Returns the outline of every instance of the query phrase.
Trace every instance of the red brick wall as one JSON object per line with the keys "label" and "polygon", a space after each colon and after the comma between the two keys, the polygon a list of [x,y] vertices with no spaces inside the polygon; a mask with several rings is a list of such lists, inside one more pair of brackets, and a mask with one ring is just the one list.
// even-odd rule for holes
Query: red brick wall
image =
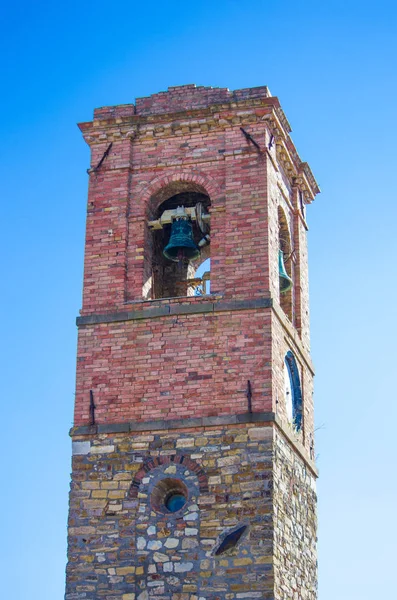
{"label": "red brick wall", "polygon": [[252,382],[254,411],[272,411],[270,383],[271,370],[270,363],[270,311],[238,311],[210,314],[177,315],[158,318],[82,327],[79,334],[77,391],[75,409],[75,425],[87,424],[89,417],[89,390],[94,389],[97,423],[104,423],[134,420],[149,420],[234,414],[247,412],[246,386],[248,378]]}
{"label": "red brick wall", "polygon": [[[251,297],[262,297],[269,288],[267,261],[267,195],[266,158],[249,147],[239,128],[233,127],[220,133],[192,134],[157,140],[124,141],[113,144],[110,154],[99,171],[91,175],[89,191],[83,305],[82,314],[120,309],[126,301],[141,301],[144,282],[144,261],[149,233],[147,223],[164,197],[157,200],[156,194],[165,188],[170,188],[170,196],[178,192],[176,182],[185,181],[185,186],[197,185],[211,197],[211,254],[214,258],[212,266],[213,289],[226,297],[245,298],[248,290]],[[93,148],[93,166],[99,161],[107,146],[102,144]],[[256,136],[259,141],[264,140],[265,128],[263,123]],[[130,153],[132,165],[124,166]],[[195,151],[205,149],[195,157]]]}
{"label": "red brick wall", "polygon": [[[288,124],[279,108],[278,100],[269,96],[267,88],[234,91],[185,86],[135,101],[136,105],[103,108],[95,110],[93,122],[79,125],[92,150],[88,207],[82,316],[106,314],[174,303],[199,304],[206,299],[164,300],[143,304],[151,272],[149,220],[162,202],[180,191],[196,191],[207,194],[211,201],[211,291],[214,299],[243,301],[270,297],[278,306],[278,206],[282,207],[287,217],[293,246],[296,250],[293,330],[283,327],[271,316],[271,308],[206,314],[193,314],[87,325],[80,328],[77,373],[75,425],[88,423],[89,389],[94,390],[97,423],[242,413],[247,410],[246,386],[248,378],[253,383],[253,411],[273,411],[286,414],[280,399],[283,385],[283,357],[289,348],[294,352],[302,370],[301,378],[310,394],[310,399],[304,398],[305,423],[313,427],[311,389],[312,374],[306,360],[299,361],[299,352],[307,353],[309,346],[308,293],[306,227],[299,215],[296,184],[285,158],[280,163],[275,144],[268,148],[271,135],[283,137],[292,157],[293,168],[298,173],[302,165],[288,135]],[[243,136],[242,126],[260,146],[260,151]],[[100,168],[95,169],[111,142],[112,146]]]}

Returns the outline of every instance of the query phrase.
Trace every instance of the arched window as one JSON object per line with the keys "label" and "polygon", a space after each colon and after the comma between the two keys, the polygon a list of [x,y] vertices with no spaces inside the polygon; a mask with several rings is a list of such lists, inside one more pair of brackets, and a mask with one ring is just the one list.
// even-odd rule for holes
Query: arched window
{"label": "arched window", "polygon": [[[151,239],[148,245],[150,249],[150,264],[148,264],[148,280],[150,287],[146,284],[144,291],[145,299],[167,298],[208,294],[208,282],[199,281],[201,275],[196,275],[196,271],[210,256],[210,226],[209,217],[210,199],[204,192],[193,190],[187,190],[173,195],[159,205],[154,215],[149,221]],[[178,250],[180,244],[186,243],[191,245],[191,255],[187,256],[187,249]]]}
{"label": "arched window", "polygon": [[289,318],[292,323],[293,320],[293,267],[291,258],[292,252],[290,233],[285,213],[283,209],[279,205],[278,209],[279,241],[279,282],[280,304],[284,312]]}
{"label": "arched window", "polygon": [[194,286],[194,294],[197,296],[201,296],[210,294],[210,265],[211,261],[210,258],[206,258],[198,267],[195,272],[193,280],[192,279],[190,284]]}
{"label": "arched window", "polygon": [[285,401],[286,407],[287,418],[297,432],[302,429],[302,396],[299,372],[294,355],[291,351],[288,351],[285,357],[284,364]]}

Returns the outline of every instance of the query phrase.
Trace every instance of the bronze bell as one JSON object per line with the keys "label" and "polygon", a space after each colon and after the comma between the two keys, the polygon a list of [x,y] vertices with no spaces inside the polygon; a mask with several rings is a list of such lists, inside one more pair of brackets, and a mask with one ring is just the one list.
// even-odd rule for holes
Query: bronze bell
{"label": "bronze bell", "polygon": [[183,259],[194,260],[200,256],[200,251],[193,238],[193,229],[191,220],[187,218],[179,218],[172,222],[170,239],[163,251],[163,255],[170,260],[177,262],[181,262]]}
{"label": "bronze bell", "polygon": [[292,280],[289,276],[285,268],[283,256],[284,254],[282,250],[279,250],[279,274],[280,292],[281,294],[285,293],[290,290],[293,284]]}

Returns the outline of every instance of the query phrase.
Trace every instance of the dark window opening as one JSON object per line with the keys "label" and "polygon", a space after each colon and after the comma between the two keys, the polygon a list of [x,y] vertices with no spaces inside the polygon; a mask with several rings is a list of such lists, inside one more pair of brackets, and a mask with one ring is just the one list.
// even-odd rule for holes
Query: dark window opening
{"label": "dark window opening", "polygon": [[153,509],[164,514],[175,513],[181,510],[185,505],[189,497],[187,487],[181,480],[172,478],[164,478],[159,481],[154,488],[151,495],[151,505]]}
{"label": "dark window opening", "polygon": [[242,536],[246,531],[248,527],[247,525],[243,525],[232,531],[225,536],[223,540],[217,548],[215,552],[215,556],[219,556],[232,549],[236,547]]}
{"label": "dark window opening", "polygon": [[285,314],[287,315],[291,322],[293,322],[293,274],[292,251],[290,234],[286,216],[282,208],[279,205],[278,210],[279,238],[279,254],[278,258],[279,262],[279,282],[280,304]]}
{"label": "dark window opening", "polygon": [[185,496],[179,493],[171,492],[171,493],[165,500],[165,506],[169,511],[174,513],[181,509],[185,505],[186,501],[186,500]]}

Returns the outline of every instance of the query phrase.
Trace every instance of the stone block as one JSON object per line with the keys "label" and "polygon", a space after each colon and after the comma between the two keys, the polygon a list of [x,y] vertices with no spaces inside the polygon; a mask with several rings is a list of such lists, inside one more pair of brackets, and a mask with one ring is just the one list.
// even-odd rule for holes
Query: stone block
{"label": "stone block", "polygon": [[91,444],[90,441],[73,441],[72,444],[72,455],[84,455],[89,454],[91,448]]}
{"label": "stone block", "polygon": [[249,439],[253,441],[264,440],[272,439],[273,435],[273,429],[270,427],[255,427],[257,428],[252,428],[248,429],[248,435]]}
{"label": "stone block", "polygon": [[98,445],[96,446],[91,446],[91,454],[104,454],[111,453],[115,451],[114,445],[110,445],[104,446]]}

